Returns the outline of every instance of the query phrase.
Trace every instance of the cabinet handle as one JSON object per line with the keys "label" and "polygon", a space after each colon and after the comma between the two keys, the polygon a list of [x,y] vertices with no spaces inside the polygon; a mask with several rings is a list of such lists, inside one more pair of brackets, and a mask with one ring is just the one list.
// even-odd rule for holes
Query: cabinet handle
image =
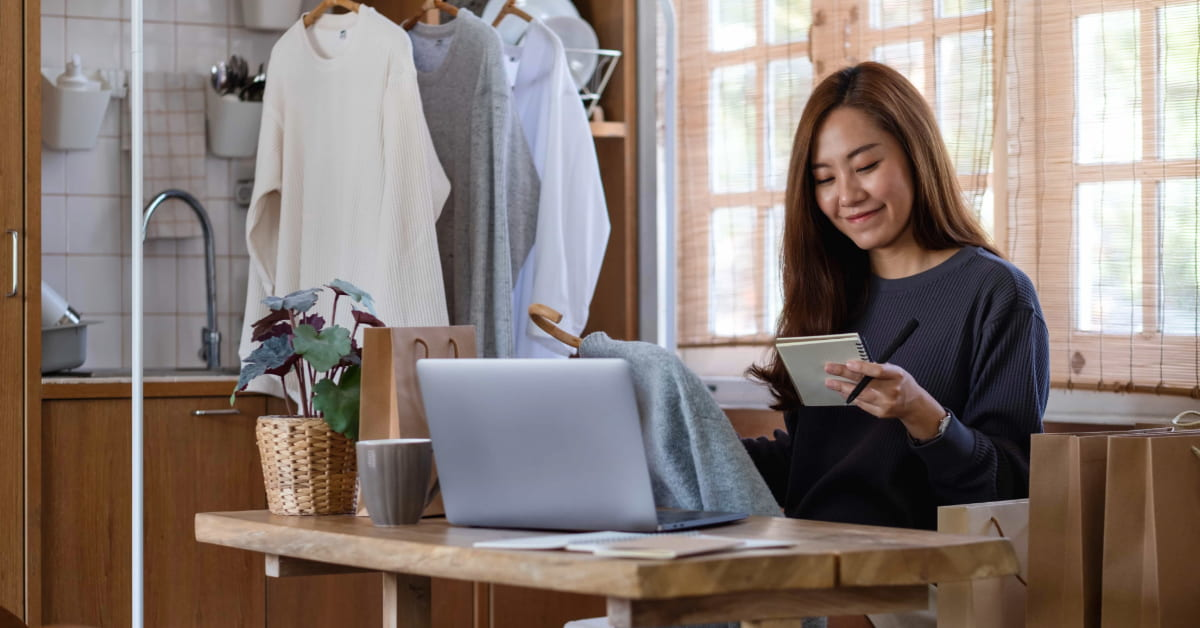
{"label": "cabinet handle", "polygon": [[237,415],[241,412],[235,408],[230,408],[228,409],[194,410],[192,414],[196,416],[231,415]]}
{"label": "cabinet handle", "polygon": [[19,266],[19,233],[15,230],[7,230],[6,233],[11,237],[11,264],[11,290],[5,294],[5,298],[17,296],[19,289],[19,277],[20,273]]}

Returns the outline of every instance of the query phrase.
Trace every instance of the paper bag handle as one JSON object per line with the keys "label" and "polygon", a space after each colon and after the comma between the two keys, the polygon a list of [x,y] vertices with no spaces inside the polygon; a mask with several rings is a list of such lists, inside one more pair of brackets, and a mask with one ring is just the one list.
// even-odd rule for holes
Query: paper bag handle
{"label": "paper bag handle", "polygon": [[[1002,537],[1006,537],[1006,536],[999,522],[995,516],[989,517],[989,523],[994,527],[995,527],[998,533]],[[1019,581],[1022,586],[1028,586],[1026,581],[1019,572],[1012,575]]]}
{"label": "paper bag handle", "polygon": [[1185,419],[1184,417],[1191,415],[1194,416],[1200,416],[1200,411],[1190,410],[1184,410],[1171,419],[1171,423],[1176,426],[1183,427],[1195,427],[1200,426],[1200,419]]}
{"label": "paper bag handle", "polygon": [[[425,350],[424,358],[429,358],[431,354],[427,343],[422,338],[414,338],[414,345],[420,344]],[[454,357],[456,359],[460,357],[460,352],[456,340],[453,338],[449,338],[448,341],[453,351]]]}

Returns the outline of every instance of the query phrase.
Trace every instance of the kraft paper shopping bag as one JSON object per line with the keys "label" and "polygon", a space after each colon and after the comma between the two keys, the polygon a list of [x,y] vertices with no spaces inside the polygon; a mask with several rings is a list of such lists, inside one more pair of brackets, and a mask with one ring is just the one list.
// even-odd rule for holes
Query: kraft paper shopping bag
{"label": "kraft paper shopping bag", "polygon": [[[359,440],[398,438],[429,438],[429,432],[416,375],[416,361],[422,358],[473,358],[477,356],[475,326],[448,326],[444,327],[394,327],[368,328],[364,330]],[[423,516],[443,514],[444,508],[440,493],[424,511]],[[367,515],[365,506],[360,498],[359,516]],[[436,482],[436,467],[430,481]]]}
{"label": "kraft paper shopping bag", "polygon": [[1026,596],[1029,499],[1022,499],[938,507],[938,532],[965,535],[1003,537],[1011,542],[1020,564],[1018,573],[1013,575],[956,582],[939,583],[937,590],[937,623],[940,628],[1023,628],[1026,624]]}
{"label": "kraft paper shopping bag", "polygon": [[1164,429],[1141,431],[1036,434],[1032,436],[1031,447],[1027,598],[1026,603],[1026,619],[1028,628],[1096,628],[1100,626],[1101,588],[1101,572],[1108,436],[1117,434],[1168,432]]}
{"label": "kraft paper shopping bag", "polygon": [[1172,434],[1116,436],[1109,438],[1105,504],[1102,587],[1102,627],[1109,628],[1191,628],[1200,623],[1200,596],[1195,575],[1200,562],[1200,459],[1194,451],[1200,446],[1200,432],[1180,432]]}

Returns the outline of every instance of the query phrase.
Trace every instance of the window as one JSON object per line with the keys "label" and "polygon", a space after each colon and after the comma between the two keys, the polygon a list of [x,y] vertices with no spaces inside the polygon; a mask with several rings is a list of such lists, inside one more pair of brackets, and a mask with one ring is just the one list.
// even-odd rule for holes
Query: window
{"label": "window", "polygon": [[681,4],[680,210],[678,339],[684,352],[711,347],[764,347],[772,336],[781,301],[777,260],[792,134],[813,84],[841,66],[868,58],[888,63],[908,76],[933,106],[965,193],[1000,250],[1031,276],[1037,286],[1051,334],[1052,379],[1057,385],[1200,392],[1200,7],[1198,0],[1075,0],[1065,3],[1028,0],[764,0],[684,0]]}

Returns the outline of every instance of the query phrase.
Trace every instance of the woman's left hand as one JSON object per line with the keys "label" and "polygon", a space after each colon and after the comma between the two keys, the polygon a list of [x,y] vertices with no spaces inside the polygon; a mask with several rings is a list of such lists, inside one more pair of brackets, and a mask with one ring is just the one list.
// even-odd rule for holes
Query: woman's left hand
{"label": "woman's left hand", "polygon": [[864,375],[874,378],[855,399],[852,404],[879,418],[896,418],[902,422],[913,437],[923,441],[937,435],[939,422],[945,415],[945,409],[901,367],[888,363],[876,363],[853,360],[843,364],[826,362],[825,373],[852,381],[831,378],[826,380],[826,386],[847,398]]}

